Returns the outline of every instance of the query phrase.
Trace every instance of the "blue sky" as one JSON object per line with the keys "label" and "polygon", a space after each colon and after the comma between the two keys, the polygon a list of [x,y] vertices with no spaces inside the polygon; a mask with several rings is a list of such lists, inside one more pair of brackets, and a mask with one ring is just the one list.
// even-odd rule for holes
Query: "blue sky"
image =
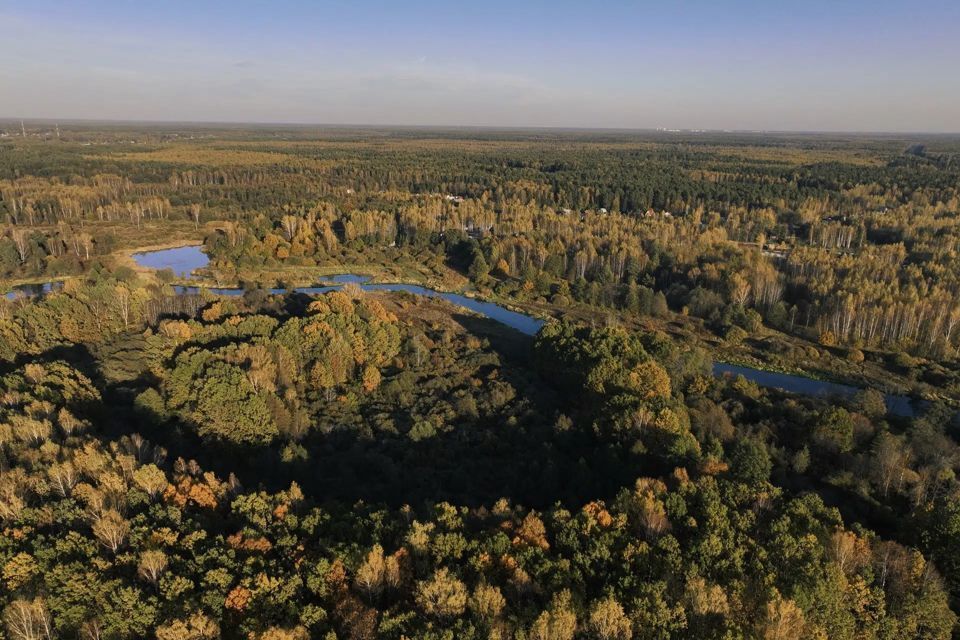
{"label": "blue sky", "polygon": [[202,2],[0,0],[0,117],[75,118],[385,124],[880,131],[960,131],[960,1],[732,1],[487,2],[307,2],[294,0]]}

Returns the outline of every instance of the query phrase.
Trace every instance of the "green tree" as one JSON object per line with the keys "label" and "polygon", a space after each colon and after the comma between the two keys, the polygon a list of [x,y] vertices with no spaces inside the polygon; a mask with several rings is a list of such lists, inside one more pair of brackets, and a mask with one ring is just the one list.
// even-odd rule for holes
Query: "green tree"
{"label": "green tree", "polygon": [[733,477],[745,483],[754,485],[764,483],[769,479],[772,466],[772,462],[766,448],[762,443],[751,438],[747,438],[736,441],[731,448],[730,457],[730,470]]}

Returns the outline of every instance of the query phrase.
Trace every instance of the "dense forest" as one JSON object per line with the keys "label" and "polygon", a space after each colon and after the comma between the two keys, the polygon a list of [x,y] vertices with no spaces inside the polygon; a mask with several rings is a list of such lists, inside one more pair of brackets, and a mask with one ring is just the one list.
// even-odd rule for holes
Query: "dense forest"
{"label": "dense forest", "polygon": [[[515,638],[535,640],[710,638],[954,638],[960,604],[960,359],[960,223],[960,143],[956,139],[641,133],[65,127],[58,138],[38,125],[0,139],[0,277],[12,285],[60,280],[63,285],[43,296],[0,299],[0,639]],[[892,415],[877,388],[844,399],[797,395],[711,372],[714,360],[740,349],[762,354],[773,345],[780,362],[824,361],[826,367],[905,380],[924,390],[911,415]],[[381,279],[396,277],[467,290],[547,319],[532,338],[445,302],[402,293],[371,293],[350,285],[325,295],[271,294],[265,286],[315,282],[321,274],[358,270]],[[244,287],[240,297],[179,290],[175,274],[138,269],[128,255],[143,246],[201,243],[211,261],[194,282]]]}
{"label": "dense forest", "polygon": [[115,250],[119,232],[91,233],[91,223],[118,223],[138,229],[150,221],[222,221],[207,245],[226,278],[268,264],[311,265],[348,247],[430,246],[471,269],[471,276],[509,296],[573,297],[591,304],[636,309],[647,288],[664,293],[671,306],[729,328],[731,304],[754,311],[775,327],[829,344],[892,349],[938,358],[956,355],[960,346],[956,217],[960,168],[955,141],[945,138],[907,147],[902,140],[750,139],[687,138],[673,144],[627,137],[616,141],[569,139],[414,139],[396,132],[388,138],[357,134],[323,142],[293,139],[262,141],[235,139],[186,143],[157,131],[141,132],[137,147],[107,138],[81,143],[94,132],[78,132],[73,143],[5,144],[0,160],[0,197],[9,226],[0,245],[0,277],[76,274],[93,257]]}

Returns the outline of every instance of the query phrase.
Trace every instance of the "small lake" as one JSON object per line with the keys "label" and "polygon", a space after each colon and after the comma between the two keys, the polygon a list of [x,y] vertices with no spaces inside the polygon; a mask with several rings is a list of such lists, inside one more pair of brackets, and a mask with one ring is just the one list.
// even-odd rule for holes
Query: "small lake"
{"label": "small lake", "polygon": [[172,270],[176,276],[185,278],[191,276],[195,270],[208,266],[209,260],[200,245],[194,245],[160,250],[135,253],[131,256],[138,266],[157,270],[168,269]]}
{"label": "small lake", "polygon": [[[341,274],[323,279],[330,284],[313,287],[296,288],[291,291],[311,295],[316,295],[339,289],[348,284],[354,284],[366,291],[404,292],[435,298],[440,298],[489,318],[528,335],[535,335],[543,325],[543,321],[508,309],[495,303],[481,301],[459,294],[436,291],[419,285],[401,284],[371,284],[367,276],[352,274]],[[741,375],[761,386],[805,395],[850,398],[861,390],[855,387],[791,374],[771,372],[717,362],[713,368],[714,375]],[[200,246],[188,246],[133,254],[133,258],[139,266],[155,269],[172,269],[178,277],[188,278],[198,269],[205,267],[210,262]],[[910,397],[889,394],[885,396],[888,410],[894,415],[912,416],[914,412]],[[48,283],[40,285],[24,285],[7,294],[7,298],[22,295],[40,295],[56,288],[59,283]],[[210,292],[218,295],[237,296],[244,294],[243,288],[207,288]],[[176,286],[177,293],[198,293],[202,288],[189,286]],[[287,289],[269,289],[272,294],[288,293]]]}

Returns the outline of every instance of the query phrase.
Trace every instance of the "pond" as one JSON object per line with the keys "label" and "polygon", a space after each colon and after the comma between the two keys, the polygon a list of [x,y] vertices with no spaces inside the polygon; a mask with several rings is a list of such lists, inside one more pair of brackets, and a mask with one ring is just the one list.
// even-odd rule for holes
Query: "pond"
{"label": "pond", "polygon": [[[370,284],[367,276],[352,274],[341,274],[324,279],[330,283],[321,286],[296,288],[292,291],[309,295],[321,294],[342,288],[346,284],[356,284],[364,291],[401,291],[428,297],[440,298],[489,318],[528,335],[534,335],[543,326],[543,321],[508,309],[495,303],[481,301],[459,294],[436,291],[419,285],[401,284]],[[752,368],[716,362],[713,369],[714,375],[741,375],[761,386],[805,395],[849,398],[861,390],[855,387],[791,374],[770,372]],[[189,277],[196,270],[206,266],[209,261],[200,246],[188,246],[133,254],[133,259],[141,266],[156,269],[171,269],[180,277]],[[910,416],[914,414],[910,397],[888,394],[885,397],[888,410],[895,415]],[[43,294],[56,287],[56,282],[40,285],[25,285],[10,292],[7,296]],[[245,290],[237,288],[208,288],[211,293],[230,296],[241,296]],[[179,286],[175,289],[180,293],[195,293],[200,291],[199,287]],[[271,294],[286,294],[286,289],[270,289]]]}
{"label": "pond", "polygon": [[190,277],[195,270],[205,267],[210,261],[199,245],[193,245],[160,250],[135,253],[131,256],[136,264],[142,267],[159,270],[166,269],[172,270],[177,277]]}

